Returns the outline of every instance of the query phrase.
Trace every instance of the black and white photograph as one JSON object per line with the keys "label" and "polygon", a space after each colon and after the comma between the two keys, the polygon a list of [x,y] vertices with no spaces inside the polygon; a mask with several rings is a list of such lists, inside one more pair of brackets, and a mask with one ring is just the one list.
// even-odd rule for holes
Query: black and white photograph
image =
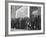
{"label": "black and white photograph", "polygon": [[37,7],[29,6],[21,6],[17,5],[19,6],[15,5],[12,5],[11,8],[11,30],[13,31],[17,29],[17,30],[21,29],[19,30],[41,30],[41,7]]}

